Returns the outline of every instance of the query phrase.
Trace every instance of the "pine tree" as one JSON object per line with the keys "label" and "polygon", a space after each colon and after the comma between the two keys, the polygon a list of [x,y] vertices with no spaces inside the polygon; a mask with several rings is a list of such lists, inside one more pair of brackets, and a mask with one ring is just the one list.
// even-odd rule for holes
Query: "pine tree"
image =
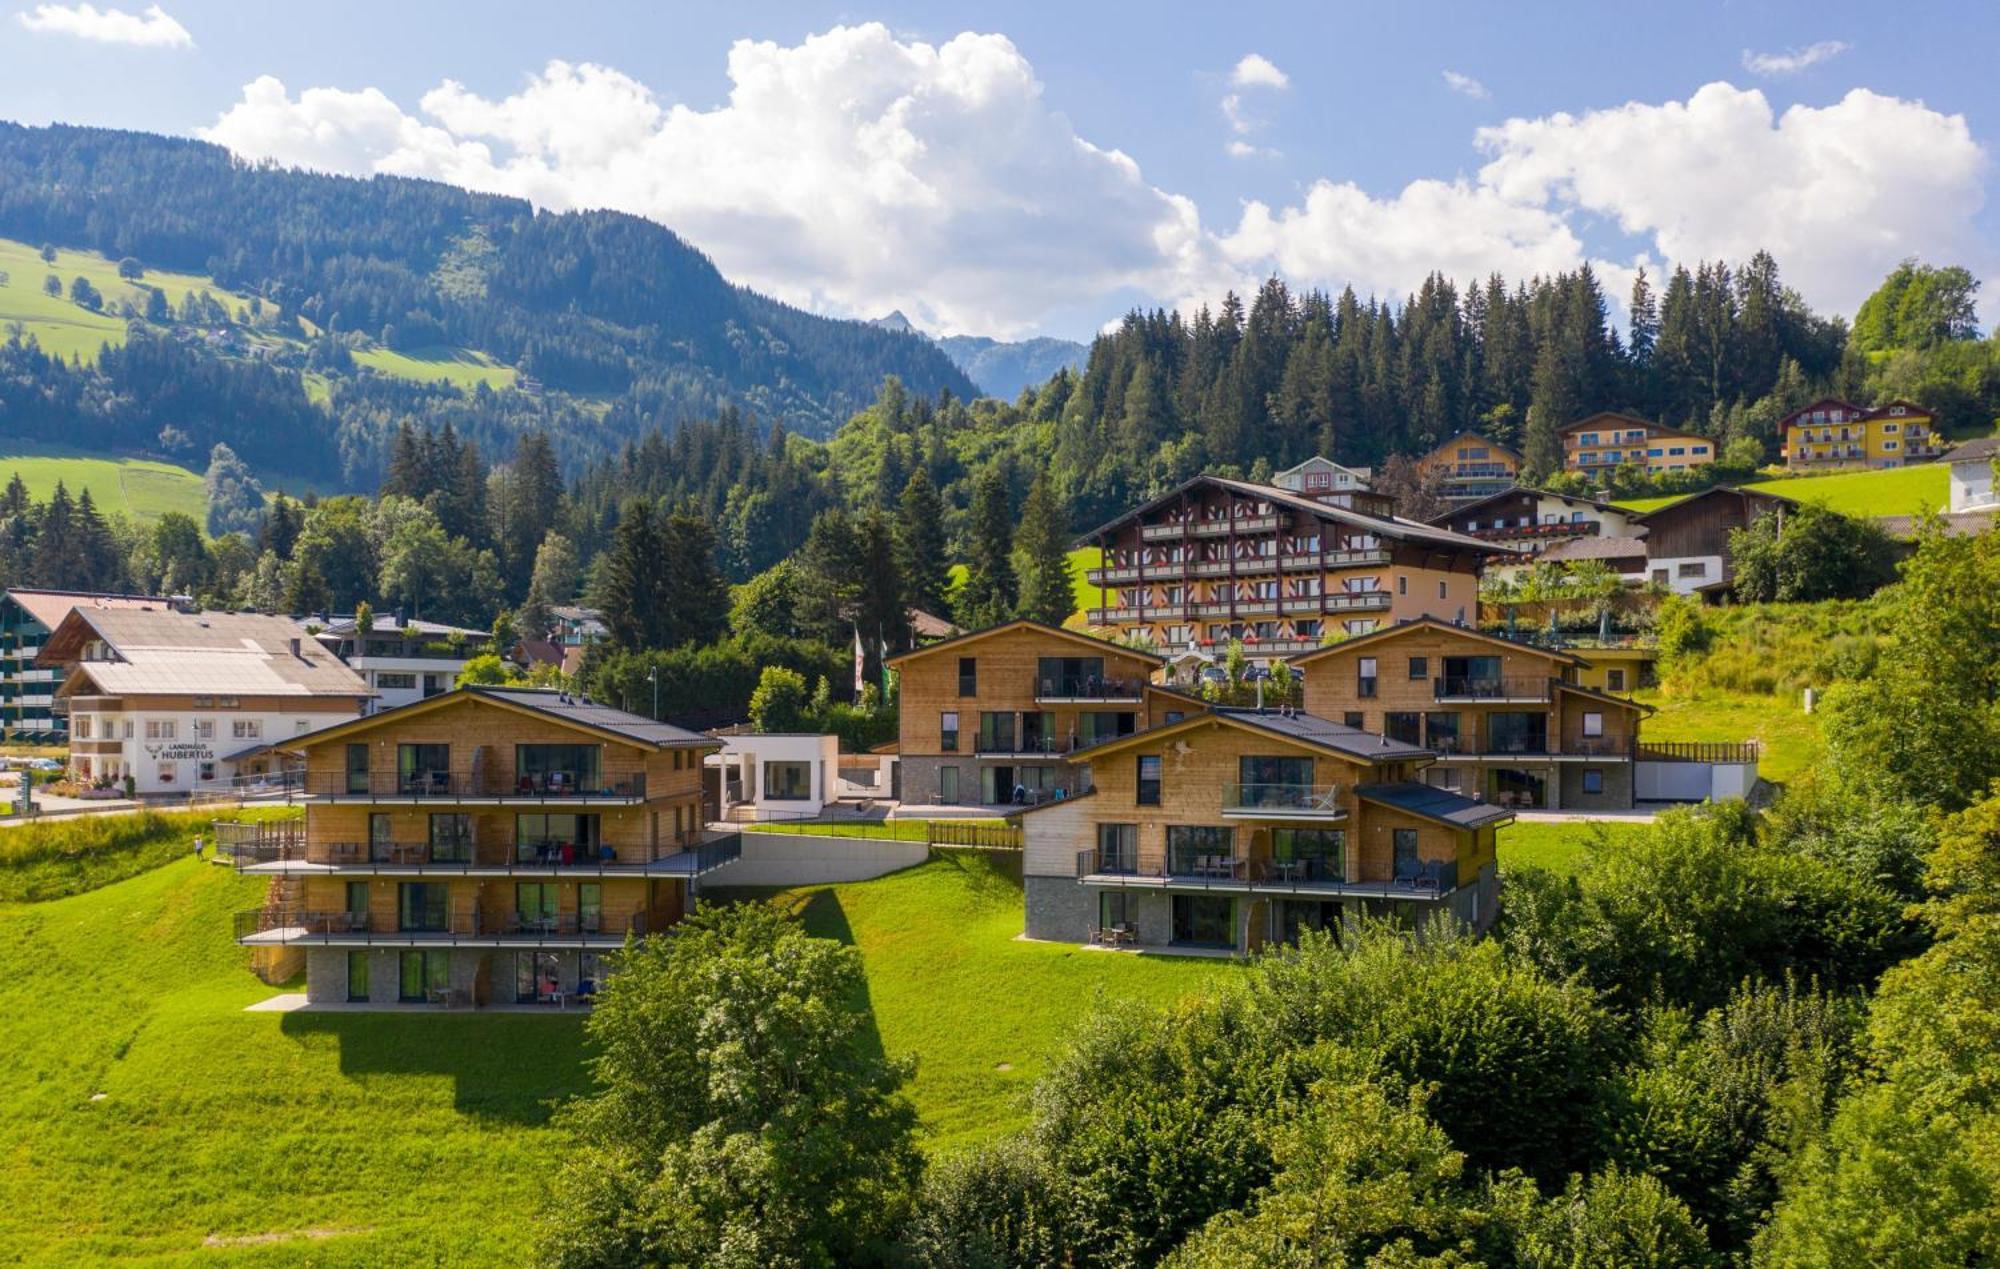
{"label": "pine tree", "polygon": [[1653,291],[1643,266],[1637,272],[1630,295],[1627,351],[1632,364],[1642,371],[1650,366],[1659,333],[1659,316]]}
{"label": "pine tree", "polygon": [[1075,602],[1068,548],[1069,537],[1064,519],[1044,473],[1036,477],[1023,505],[1016,544],[1019,557],[1020,594],[1017,615],[1053,625],[1061,625],[1074,610]]}
{"label": "pine tree", "polygon": [[422,445],[412,425],[406,420],[399,423],[391,444],[390,453],[379,489],[380,496],[398,495],[419,499],[423,497],[427,483]]}
{"label": "pine tree", "polygon": [[659,523],[659,554],[656,570],[655,596],[658,645],[669,647],[710,643],[720,638],[726,629],[729,605],[728,592],[717,563],[715,536],[709,523],[685,503]]}
{"label": "pine tree", "polygon": [[1016,581],[1012,565],[1012,516],[1006,478],[999,462],[988,464],[975,483],[969,518],[969,541],[967,577],[958,597],[959,622],[970,630],[1005,622],[1016,606]]}
{"label": "pine tree", "polygon": [[535,554],[543,538],[556,522],[562,491],[561,475],[552,444],[546,433],[538,430],[525,432],[519,437],[512,469],[511,502],[507,519],[512,541],[504,544],[509,570],[523,591],[530,578]]}
{"label": "pine tree", "polygon": [[635,651],[656,646],[660,628],[656,584],[661,558],[661,541],[651,500],[633,497],[622,506],[611,543],[598,565],[595,602],[603,612],[611,643],[620,650]]}
{"label": "pine tree", "polygon": [[96,508],[90,490],[86,487],[79,496],[75,508],[73,525],[77,574],[72,584],[81,589],[108,590],[117,586],[122,570],[117,541],[109,525]]}
{"label": "pine tree", "polygon": [[1558,340],[1545,340],[1536,358],[1533,391],[1524,437],[1524,474],[1539,479],[1560,471],[1563,463],[1560,429],[1580,417],[1582,410],[1576,383],[1576,373]]}
{"label": "pine tree", "polygon": [[331,596],[325,578],[310,561],[301,561],[290,568],[288,582],[283,601],[283,610],[295,616],[309,616],[327,613],[331,606]]}
{"label": "pine tree", "polygon": [[77,567],[74,528],[74,504],[63,482],[58,480],[54,492],[40,515],[33,572],[35,582],[43,587],[73,588]]}
{"label": "pine tree", "polygon": [[949,580],[949,566],[944,521],[945,507],[933,479],[923,466],[918,466],[905,486],[899,499],[895,532],[895,556],[897,572],[903,584],[903,605],[934,615],[943,615]]}

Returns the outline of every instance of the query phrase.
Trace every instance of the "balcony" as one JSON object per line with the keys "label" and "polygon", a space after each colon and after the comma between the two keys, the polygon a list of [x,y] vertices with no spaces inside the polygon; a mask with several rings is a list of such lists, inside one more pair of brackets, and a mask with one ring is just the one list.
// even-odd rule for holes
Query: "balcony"
{"label": "balcony", "polygon": [[623,944],[628,933],[640,936],[657,932],[644,913],[623,922],[594,920],[586,922],[573,912],[552,918],[524,917],[517,913],[485,914],[476,909],[424,920],[407,927],[397,918],[361,912],[268,908],[236,913],[234,924],[236,942],[249,946],[318,945],[340,947],[384,946],[397,947],[557,947],[616,948]]}
{"label": "balcony", "polygon": [[1265,514],[1248,516],[1195,521],[1190,523],[1192,532],[1199,537],[1274,532],[1278,526],[1277,514]]}
{"label": "balcony", "polygon": [[240,870],[260,875],[307,875],[333,873],[411,876],[494,876],[521,875],[698,877],[741,856],[740,831],[716,833],[683,843],[635,844],[586,848],[567,843],[305,842],[301,826],[289,825],[286,831],[256,832],[262,825],[218,825],[218,855],[232,859]]}
{"label": "balcony", "polygon": [[1546,703],[1550,701],[1552,689],[1551,680],[1545,677],[1504,678],[1457,676],[1445,676],[1433,679],[1434,699],[1440,702],[1515,703]]}
{"label": "balcony", "polygon": [[1484,527],[1471,531],[1471,536],[1484,540],[1540,539],[1594,536],[1601,532],[1601,525],[1595,521],[1553,521],[1542,523]]}
{"label": "balcony", "polygon": [[481,776],[448,771],[308,772],[304,793],[309,799],[333,803],[446,804],[485,803],[499,805],[542,803],[630,805],[647,800],[645,772],[634,772],[587,778],[561,772],[513,777],[498,772]]}
{"label": "balcony", "polygon": [[981,757],[1059,757],[1081,746],[1065,738],[1055,737],[977,737],[974,743],[974,755]]}
{"label": "balcony", "polygon": [[1303,896],[1441,899],[1459,886],[1456,860],[1406,861],[1394,877],[1371,880],[1348,880],[1343,859],[1315,857],[1280,859],[1175,852],[1161,853],[1087,848],[1077,853],[1077,880],[1090,885]]}
{"label": "balcony", "polygon": [[[1140,680],[1090,676],[1082,678],[1043,679],[1037,684],[1035,699],[1038,703],[1076,703],[1135,702],[1142,698],[1145,683]],[[1148,609],[1149,614],[1158,609]]]}
{"label": "balcony", "polygon": [[1174,540],[1184,537],[1192,526],[1192,522],[1177,522],[1143,525],[1140,530],[1141,540],[1146,541]]}
{"label": "balcony", "polygon": [[1341,787],[1337,785],[1263,783],[1239,784],[1223,785],[1221,814],[1226,818],[1272,819],[1277,818],[1322,821],[1345,819],[1348,811],[1340,803]]}
{"label": "balcony", "polygon": [[1388,609],[1392,603],[1392,597],[1388,589],[1375,591],[1330,593],[1325,598],[1325,610],[1329,612],[1375,611]]}
{"label": "balcony", "polygon": [[1537,761],[1586,760],[1602,762],[1628,760],[1635,754],[1631,738],[1606,737],[1574,738],[1560,745],[1541,737],[1480,742],[1465,738],[1449,738],[1433,736],[1424,745],[1445,760],[1528,760]]}

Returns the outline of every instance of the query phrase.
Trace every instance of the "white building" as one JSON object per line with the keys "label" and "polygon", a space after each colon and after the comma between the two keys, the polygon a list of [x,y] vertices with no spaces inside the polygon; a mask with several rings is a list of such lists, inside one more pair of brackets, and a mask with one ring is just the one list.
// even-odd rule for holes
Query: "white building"
{"label": "white building", "polygon": [[806,733],[760,733],[722,736],[723,750],[708,757],[706,764],[721,771],[721,806],[724,817],[742,820],[799,819],[817,817],[837,796],[839,753],[838,736]]}
{"label": "white building", "polygon": [[368,712],[403,706],[453,689],[463,667],[490,638],[489,632],[393,615],[376,616],[364,632],[353,617],[336,618],[316,634],[317,639],[350,667],[376,695]]}
{"label": "white building", "polygon": [[1372,469],[1348,467],[1321,456],[1315,456],[1274,475],[1270,483],[1276,487],[1308,496],[1369,490]]}
{"label": "white building", "polygon": [[120,783],[129,777],[137,794],[177,794],[239,773],[239,766],[264,770],[275,760],[268,746],[360,715],[371,693],[360,678],[291,618],[250,614],[76,608],[49,635],[36,664],[68,669],[56,699],[70,716],[70,768],[78,780]]}
{"label": "white building", "polygon": [[1996,493],[1994,478],[1995,463],[2000,460],[2000,437],[1986,437],[1965,442],[1948,453],[1944,460],[1949,467],[1948,508],[1949,512],[1976,511],[2000,507],[2000,493]]}

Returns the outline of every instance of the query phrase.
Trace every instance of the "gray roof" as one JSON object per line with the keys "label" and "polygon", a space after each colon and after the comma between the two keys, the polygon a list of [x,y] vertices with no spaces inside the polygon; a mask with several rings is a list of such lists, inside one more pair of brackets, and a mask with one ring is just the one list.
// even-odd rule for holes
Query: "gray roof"
{"label": "gray roof", "polygon": [[[1947,536],[1954,537],[1976,536],[2000,522],[2000,507],[1957,512],[1943,513],[1939,516]],[[1893,538],[1903,541],[1913,541],[1921,517],[1906,515],[1874,517],[1874,523]]]}
{"label": "gray roof", "polygon": [[[368,634],[385,636],[401,634],[420,636],[490,638],[492,632],[414,618],[404,620],[399,626],[394,614],[376,614]],[[346,636],[359,633],[353,616],[332,617],[320,631],[321,636]]]}
{"label": "gray roof", "polygon": [[2000,436],[1990,436],[1966,441],[1958,445],[1946,454],[1943,461],[1952,464],[2000,458]]}
{"label": "gray roof", "polygon": [[1474,829],[1513,818],[1513,812],[1506,808],[1474,800],[1452,792],[1415,781],[1391,784],[1357,785],[1355,791],[1359,798],[1457,828]]}
{"label": "gray roof", "polygon": [[1398,741],[1304,712],[1281,713],[1275,710],[1233,707],[1220,707],[1213,710],[1214,714],[1243,724],[1347,754],[1366,761],[1391,761],[1432,757],[1432,753],[1423,747]]}
{"label": "gray roof", "polygon": [[693,745],[713,747],[717,741],[692,731],[590,700],[585,696],[556,689],[517,688],[480,685],[462,690],[532,710],[554,718],[619,734],[635,741],[663,748]]}
{"label": "gray roof", "polygon": [[52,639],[42,653],[46,663],[54,664],[79,639],[71,623],[85,624],[109,649],[113,659],[78,661],[72,673],[85,675],[108,695],[182,694],[362,698],[375,695],[365,683],[292,619],[267,615],[146,609],[99,609],[77,607],[63,623],[60,639]]}

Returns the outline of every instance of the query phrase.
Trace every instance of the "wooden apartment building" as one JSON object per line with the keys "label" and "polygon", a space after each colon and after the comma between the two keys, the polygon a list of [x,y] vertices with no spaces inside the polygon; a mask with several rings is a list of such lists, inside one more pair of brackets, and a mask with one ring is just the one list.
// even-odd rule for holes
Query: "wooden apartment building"
{"label": "wooden apartment building", "polygon": [[1450,501],[1466,501],[1486,498],[1506,490],[1518,481],[1522,464],[1520,453],[1476,433],[1463,432],[1447,440],[1417,460],[1418,471],[1427,482],[1435,482],[1440,496]]}
{"label": "wooden apartment building", "polygon": [[1628,463],[1654,473],[1711,465],[1719,455],[1717,443],[1710,438],[1662,426],[1657,423],[1622,412],[1606,411],[1590,415],[1560,429],[1565,469],[1600,478]]}
{"label": "wooden apartment building", "polygon": [[682,917],[699,877],[735,857],[735,838],[704,835],[702,758],[721,746],[716,740],[554,690],[467,687],[320,731],[296,742],[305,764],[303,836],[253,844],[237,859],[244,872],[274,879],[267,904],[237,917],[238,942],[303,955],[309,1001],[330,1004],[562,1004],[592,995],[604,969],[603,957],[633,935],[663,931]]}
{"label": "wooden apartment building", "polygon": [[1409,921],[1444,914],[1477,931],[1492,922],[1497,900],[1494,833],[1513,813],[1422,783],[1419,773],[1433,758],[1425,749],[1303,713],[1226,708],[1200,711],[1068,755],[1071,764],[1087,769],[1090,792],[1023,811],[1025,931],[1030,938],[1244,953],[1366,915]]}
{"label": "wooden apartment building", "polygon": [[1081,792],[1080,773],[1063,762],[1067,753],[1134,732],[1201,705],[1151,682],[1163,661],[1151,653],[1029,620],[1018,620],[923,646],[888,661],[900,673],[897,795],[904,804],[1008,806],[1030,804]]}
{"label": "wooden apartment building", "polygon": [[1332,634],[1358,634],[1387,623],[1427,614],[1455,621],[1475,619],[1481,563],[1513,552],[1473,537],[1395,517],[1391,500],[1363,489],[1317,496],[1216,476],[1200,476],[1097,528],[1078,541],[1102,549],[1102,566],[1089,571],[1088,580],[1107,589],[1106,604],[1087,614],[1092,627],[1175,654],[1190,649],[1218,653],[1235,639],[1255,658],[1279,657],[1317,647]]}
{"label": "wooden apartment building", "polygon": [[1428,619],[1419,619],[1292,659],[1304,676],[1303,695],[1306,712],[1437,755],[1422,777],[1435,787],[1505,807],[1581,810],[1625,809],[1634,805],[1639,726],[1647,707],[1581,683],[1586,657]]}

